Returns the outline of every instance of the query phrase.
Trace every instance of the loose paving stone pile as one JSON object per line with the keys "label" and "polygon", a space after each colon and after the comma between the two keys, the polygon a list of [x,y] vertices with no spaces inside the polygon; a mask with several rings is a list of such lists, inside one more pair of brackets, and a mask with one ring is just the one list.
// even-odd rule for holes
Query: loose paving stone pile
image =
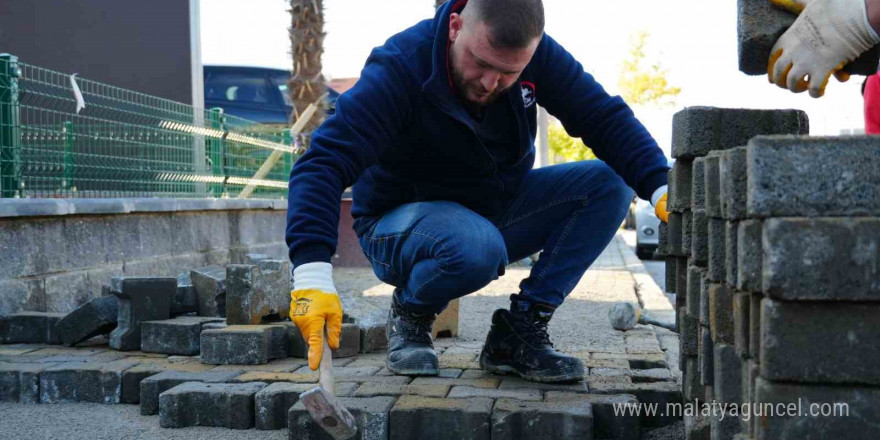
{"label": "loose paving stone pile", "polygon": [[[777,127],[806,132],[806,116],[796,111],[754,112],[755,124],[706,125],[702,131],[715,139],[736,139],[711,150],[693,148],[701,143],[700,124],[710,120],[710,111],[727,118],[727,109],[687,109],[674,116],[674,139],[688,139],[687,143],[673,143],[675,167],[691,167],[703,175],[703,182],[670,179],[671,216],[687,216],[684,201],[678,199],[684,186],[703,191],[704,197],[692,197],[690,210],[708,222],[705,228],[692,223],[691,230],[673,231],[671,218],[667,234],[668,270],[679,274],[684,265],[685,289],[673,282],[666,287],[678,293],[680,309],[682,392],[686,402],[715,402],[736,406],[709,416],[684,417],[688,438],[720,440],[798,438],[876,438],[876,421],[880,414],[880,378],[876,365],[880,358],[880,315],[877,256],[880,234],[880,142],[870,137],[813,138],[805,136],[765,136],[754,127],[766,127],[763,118],[770,117],[782,122],[800,120],[805,124],[781,124]],[[809,404],[848,404],[849,417],[815,416],[807,413]],[[802,414],[754,414],[770,404],[800,404],[804,405]],[[690,254],[671,245],[684,241],[671,234],[692,235]],[[698,241],[708,243],[706,259],[696,258]],[[740,417],[744,404],[750,404],[751,417]],[[724,130],[740,130],[730,135]]]}

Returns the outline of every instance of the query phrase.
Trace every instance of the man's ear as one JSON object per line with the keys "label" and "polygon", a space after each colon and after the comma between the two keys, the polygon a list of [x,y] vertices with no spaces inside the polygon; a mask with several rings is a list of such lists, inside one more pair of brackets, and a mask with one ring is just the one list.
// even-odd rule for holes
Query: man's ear
{"label": "man's ear", "polygon": [[463,27],[463,23],[461,15],[458,13],[453,13],[450,15],[449,28],[449,34],[448,38],[450,42],[454,42],[457,39],[461,32]]}

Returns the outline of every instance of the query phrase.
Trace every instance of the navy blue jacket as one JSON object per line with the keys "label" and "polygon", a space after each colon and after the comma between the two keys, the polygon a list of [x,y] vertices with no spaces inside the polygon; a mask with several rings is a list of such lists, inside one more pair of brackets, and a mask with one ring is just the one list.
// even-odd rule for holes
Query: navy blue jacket
{"label": "navy blue jacket", "polygon": [[654,140],[620,97],[611,97],[562,46],[545,34],[528,66],[506,96],[514,110],[517,124],[508,128],[519,134],[519,144],[511,145],[520,159],[511,166],[499,166],[474,131],[474,123],[453,93],[448,68],[448,30],[450,12],[461,10],[467,0],[443,4],[432,20],[425,20],[387,40],[384,45],[373,50],[355,86],[337,99],[335,114],[314,132],[309,150],[295,164],[290,175],[286,240],[294,266],[315,261],[328,262],[336,249],[341,196],[346,187],[353,186],[353,217],[376,216],[405,203],[435,200],[454,201],[488,218],[500,212],[512,199],[535,160],[536,102],[558,118],[570,135],[582,138],[600,159],[610,165],[641,198],[649,200],[654,191],[667,183],[668,162]]}

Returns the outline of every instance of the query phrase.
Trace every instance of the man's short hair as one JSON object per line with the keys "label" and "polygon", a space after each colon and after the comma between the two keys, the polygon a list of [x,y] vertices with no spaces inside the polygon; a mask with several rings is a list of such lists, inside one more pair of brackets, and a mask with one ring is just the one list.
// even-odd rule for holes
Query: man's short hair
{"label": "man's short hair", "polygon": [[518,49],[527,47],[532,40],[543,35],[545,22],[544,17],[544,10],[542,0],[469,0],[464,11],[470,10],[478,20],[487,25],[490,35],[489,40],[493,47],[504,49]]}

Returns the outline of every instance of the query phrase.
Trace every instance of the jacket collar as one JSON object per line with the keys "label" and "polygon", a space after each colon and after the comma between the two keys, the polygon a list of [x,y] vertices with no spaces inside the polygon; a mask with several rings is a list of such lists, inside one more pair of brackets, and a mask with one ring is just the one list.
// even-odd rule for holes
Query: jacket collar
{"label": "jacket collar", "polygon": [[461,12],[469,0],[449,0],[437,10],[434,20],[435,25],[434,29],[435,33],[432,54],[432,73],[422,86],[423,91],[436,103],[449,112],[456,113],[464,110],[458,103],[453,87],[451,72],[449,66],[449,24],[451,12]]}

